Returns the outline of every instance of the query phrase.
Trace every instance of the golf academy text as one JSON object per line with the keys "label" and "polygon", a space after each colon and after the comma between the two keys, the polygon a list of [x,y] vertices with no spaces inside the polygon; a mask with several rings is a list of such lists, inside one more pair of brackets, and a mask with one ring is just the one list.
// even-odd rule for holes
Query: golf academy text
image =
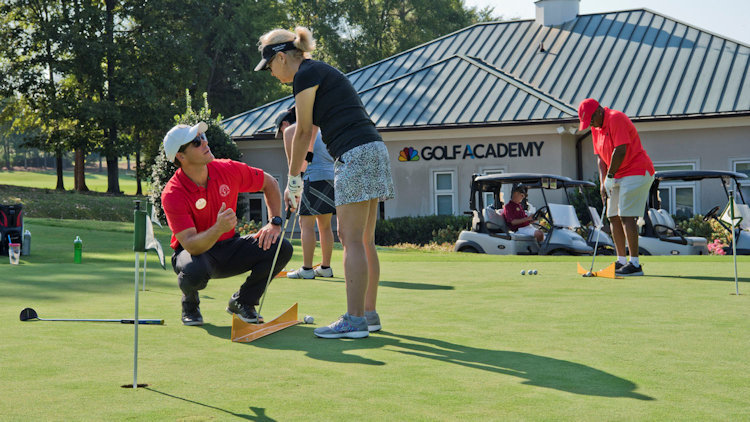
{"label": "golf academy text", "polygon": [[423,160],[443,160],[495,158],[510,157],[527,157],[540,156],[544,141],[539,142],[518,142],[487,144],[464,145],[442,146],[425,146],[419,151]]}

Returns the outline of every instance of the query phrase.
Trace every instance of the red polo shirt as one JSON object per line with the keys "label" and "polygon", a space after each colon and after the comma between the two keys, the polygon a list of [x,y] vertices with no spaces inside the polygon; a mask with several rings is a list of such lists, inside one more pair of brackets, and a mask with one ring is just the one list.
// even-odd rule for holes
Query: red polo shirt
{"label": "red polo shirt", "polygon": [[[182,169],[178,169],[166,185],[161,196],[162,205],[172,234],[170,245],[175,250],[179,244],[174,234],[195,226],[198,233],[205,231],[216,223],[217,215],[223,202],[229,208],[236,210],[238,196],[239,192],[256,192],[262,188],[264,181],[264,171],[251,167],[243,163],[226,159],[215,159],[207,164],[208,170],[208,182],[205,188],[198,185],[185,175]],[[231,238],[235,232],[234,228],[220,236],[219,241]]]}
{"label": "red polo shirt", "polygon": [[516,203],[512,201],[507,202],[503,209],[503,215],[509,227],[512,231],[516,231],[520,228],[530,225],[530,222],[526,222],[516,226],[511,225],[511,221],[518,219],[526,218],[527,215],[523,208],[521,204]]}
{"label": "red polo shirt", "polygon": [[615,175],[616,178],[637,175],[654,174],[654,168],[651,160],[642,146],[639,136],[633,123],[625,114],[619,111],[605,108],[603,124],[601,128],[591,127],[594,153],[600,157],[609,168],[613,150],[619,145],[627,145],[626,155]]}

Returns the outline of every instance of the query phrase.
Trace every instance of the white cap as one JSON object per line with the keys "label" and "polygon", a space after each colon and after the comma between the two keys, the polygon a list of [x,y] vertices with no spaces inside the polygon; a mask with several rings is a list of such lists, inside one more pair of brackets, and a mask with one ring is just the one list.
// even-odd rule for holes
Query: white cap
{"label": "white cap", "polygon": [[164,138],[163,142],[165,154],[167,158],[170,162],[173,162],[177,153],[181,147],[194,139],[198,133],[205,133],[208,128],[207,124],[203,122],[200,122],[193,127],[183,124],[179,124],[170,129]]}

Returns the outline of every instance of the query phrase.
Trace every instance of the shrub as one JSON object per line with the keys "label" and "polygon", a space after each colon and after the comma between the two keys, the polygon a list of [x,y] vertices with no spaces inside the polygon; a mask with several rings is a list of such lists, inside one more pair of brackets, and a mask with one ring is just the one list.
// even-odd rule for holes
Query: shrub
{"label": "shrub", "polygon": [[[194,125],[201,121],[205,122],[208,126],[206,133],[208,143],[215,158],[226,158],[240,161],[241,155],[237,146],[221,126],[221,114],[212,119],[206,93],[203,97],[204,103],[201,109],[196,113],[192,108],[190,92],[186,90],[186,113],[174,116],[174,124],[181,124]],[[150,180],[151,188],[150,197],[161,220],[165,219],[161,204],[161,193],[165,185],[173,175],[177,168],[173,163],[168,161],[164,155],[163,144],[161,144],[155,162],[152,167]],[[238,209],[234,211],[240,216],[244,215],[244,210],[239,209],[243,202],[238,200]]]}
{"label": "shrub", "polygon": [[407,243],[419,245],[424,245],[432,242],[440,244],[448,242],[454,244],[460,231],[469,228],[471,223],[471,216],[454,216],[435,216],[401,217],[378,221],[375,232],[375,241],[378,246],[390,246],[402,243]]}
{"label": "shrub", "polygon": [[262,226],[262,224],[253,220],[247,220],[243,217],[238,223],[236,227],[236,232],[241,236],[249,234],[253,234],[257,232]]}

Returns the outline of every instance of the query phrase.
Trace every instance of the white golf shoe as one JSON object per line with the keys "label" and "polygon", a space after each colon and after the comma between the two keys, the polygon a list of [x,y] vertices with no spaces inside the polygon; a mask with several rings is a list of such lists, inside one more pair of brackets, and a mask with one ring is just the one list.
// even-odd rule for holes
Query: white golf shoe
{"label": "white golf shoe", "polygon": [[314,268],[314,272],[316,276],[327,278],[332,278],[333,276],[332,268],[325,268],[325,269],[320,266],[318,266]]}
{"label": "white golf shoe", "polygon": [[314,279],[316,274],[313,269],[309,269],[299,268],[298,270],[287,272],[287,278],[294,279]]}

